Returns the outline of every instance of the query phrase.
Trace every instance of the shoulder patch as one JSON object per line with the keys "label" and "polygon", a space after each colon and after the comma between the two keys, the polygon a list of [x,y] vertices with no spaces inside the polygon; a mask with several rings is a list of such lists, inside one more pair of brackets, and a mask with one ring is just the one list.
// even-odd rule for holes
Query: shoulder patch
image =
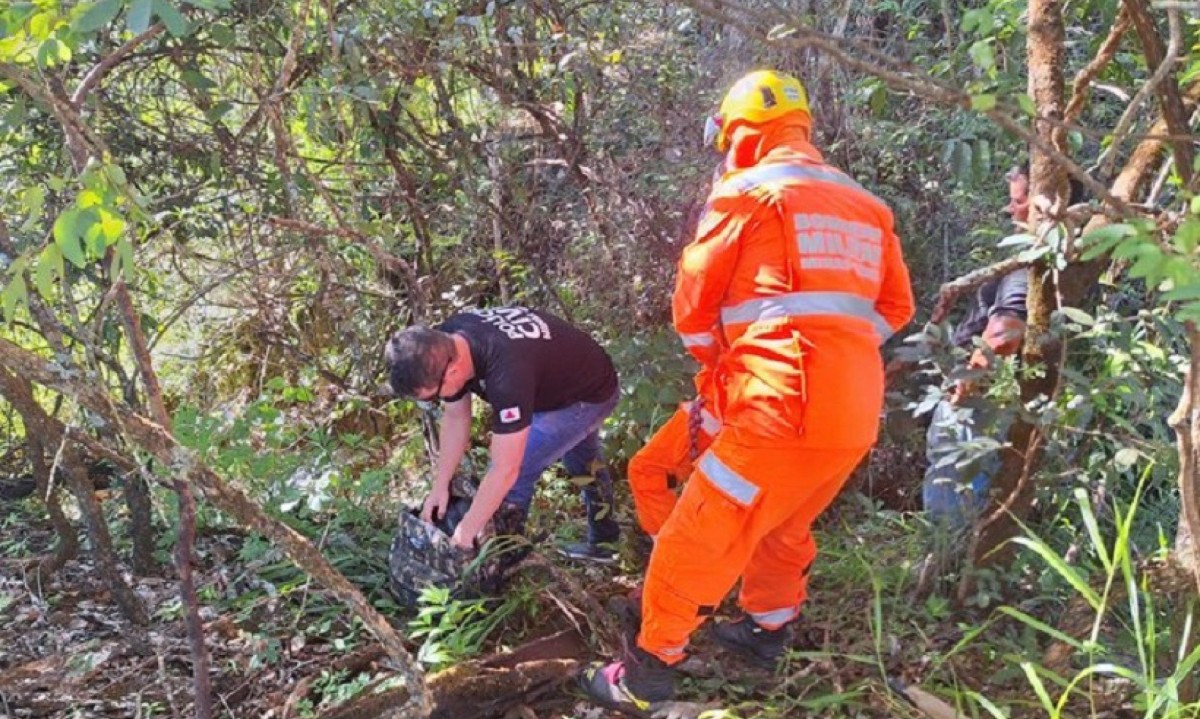
{"label": "shoulder patch", "polygon": [[521,414],[520,407],[512,407],[501,409],[499,413],[500,421],[504,423],[510,423],[519,421],[521,418]]}

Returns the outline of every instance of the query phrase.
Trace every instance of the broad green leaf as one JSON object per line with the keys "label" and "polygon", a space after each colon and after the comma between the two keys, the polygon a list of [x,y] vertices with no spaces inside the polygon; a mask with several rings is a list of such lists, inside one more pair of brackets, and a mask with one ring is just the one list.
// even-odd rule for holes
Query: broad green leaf
{"label": "broad green leaf", "polygon": [[1080,239],[1080,244],[1088,248],[1084,255],[1085,260],[1098,257],[1111,249],[1120,241],[1134,234],[1134,228],[1128,224],[1120,223],[1106,225],[1085,233]]}
{"label": "broad green leaf", "polygon": [[99,223],[98,225],[106,247],[113,244],[120,238],[126,227],[126,223],[122,217],[114,212],[106,208],[99,208]]}
{"label": "broad green leaf", "polygon": [[59,18],[56,13],[48,11],[35,14],[28,24],[28,31],[31,38],[37,41],[43,41],[50,37],[56,26]]}
{"label": "broad green leaf", "polygon": [[88,208],[103,204],[103,197],[97,191],[89,189],[81,192],[76,200],[76,205],[80,208]]}
{"label": "broad green leaf", "polygon": [[90,5],[87,10],[75,19],[73,26],[77,32],[86,33],[93,32],[109,24],[115,17],[124,4],[124,0],[100,0]]}
{"label": "broad green leaf", "polygon": [[981,70],[985,72],[991,71],[995,66],[995,54],[990,40],[986,39],[973,43],[969,49],[969,53],[976,66]]}
{"label": "broad green leaf", "polygon": [[86,264],[86,260],[81,243],[82,230],[79,209],[72,208],[63,212],[55,222],[53,230],[55,241],[65,258],[77,267],[81,268]]}
{"label": "broad green leaf", "polygon": [[1190,284],[1180,285],[1168,291],[1163,294],[1163,299],[1167,301],[1184,301],[1200,299],[1200,281]]}
{"label": "broad green leaf", "polygon": [[1036,106],[1032,98],[1027,93],[1022,93],[1017,96],[1018,107],[1028,116],[1033,118],[1036,114]]}
{"label": "broad green leaf", "polygon": [[103,256],[106,246],[106,240],[104,235],[102,222],[97,217],[96,221],[89,224],[84,232],[84,238],[87,250],[91,258],[98,258]]}
{"label": "broad green leaf", "polygon": [[166,0],[152,0],[153,13],[161,19],[170,34],[176,37],[181,37],[187,34],[190,28],[188,21],[179,11],[176,7]]}
{"label": "broad green leaf", "polygon": [[231,28],[227,25],[218,23],[208,27],[208,33],[216,44],[222,47],[231,47],[236,41],[236,37]]}
{"label": "broad green leaf", "polygon": [[1128,270],[1129,276],[1133,278],[1144,278],[1149,285],[1156,285],[1156,277],[1160,272],[1164,257],[1162,250],[1156,244],[1146,243],[1139,247],[1136,253],[1137,259]]}
{"label": "broad green leaf", "polygon": [[39,66],[46,68],[55,66],[59,64],[69,62],[72,56],[70,48],[55,37],[50,37],[41,44],[38,51],[37,60]]}
{"label": "broad green leaf", "polygon": [[152,6],[152,0],[132,0],[126,21],[128,29],[135,34],[140,34],[146,31],[150,25]]}
{"label": "broad green leaf", "polygon": [[35,286],[41,295],[49,300],[53,292],[53,282],[62,275],[63,267],[63,260],[61,252],[56,244],[49,244],[43,250],[39,258],[34,275]]}
{"label": "broad green leaf", "polygon": [[1173,239],[1174,242],[1179,249],[1186,254],[1192,253],[1200,242],[1200,218],[1194,217],[1190,217],[1180,224]]}
{"label": "broad green leaf", "polygon": [[27,289],[23,274],[17,272],[0,296],[0,301],[3,305],[3,311],[6,322],[11,324],[15,317],[18,307],[27,303]]}
{"label": "broad green leaf", "polygon": [[207,90],[217,87],[216,83],[211,80],[198,71],[189,69],[181,73],[180,78],[185,84],[192,88],[200,90]]}
{"label": "broad green leaf", "polygon": [[1095,325],[1095,319],[1088,313],[1076,307],[1064,306],[1057,310],[1070,320],[1078,324],[1089,327]]}
{"label": "broad green leaf", "polygon": [[988,112],[995,108],[997,101],[996,95],[986,93],[971,96],[971,106],[973,110],[980,112]]}

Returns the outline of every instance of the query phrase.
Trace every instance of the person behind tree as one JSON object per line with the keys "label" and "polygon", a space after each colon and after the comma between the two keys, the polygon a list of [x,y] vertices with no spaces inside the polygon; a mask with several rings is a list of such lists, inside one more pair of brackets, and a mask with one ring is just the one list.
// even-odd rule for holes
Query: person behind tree
{"label": "person behind tree", "polygon": [[[969,418],[956,408],[975,390],[972,382],[959,381],[951,395],[936,406],[927,436],[927,456],[929,461],[922,487],[923,507],[931,518],[952,527],[961,527],[973,520],[984,505],[992,476],[998,468],[999,458],[995,453],[961,467],[945,458],[958,450],[961,443],[984,436],[993,436],[1000,441],[1007,426],[983,407],[971,410]],[[989,369],[993,357],[1012,355],[1019,351],[1025,336],[1029,274],[1028,268],[1020,268],[984,284],[975,293],[966,315],[953,331],[952,340],[957,347],[971,348],[978,338],[981,346],[975,349],[967,362],[970,369]],[[1029,201],[1028,166],[1012,168],[1006,176],[1009,192],[1009,202],[1005,209],[1014,223],[1023,228],[1028,221]]]}
{"label": "person behind tree", "polygon": [[688,350],[716,377],[716,404],[723,424],[657,536],[648,566],[637,645],[621,660],[588,668],[579,681],[592,701],[623,710],[642,710],[673,695],[674,667],[685,658],[689,638],[741,577],[741,618],[717,626],[713,634],[721,644],[754,661],[771,664],[783,655],[805,596],[808,568],[817,553],[811,527],[876,440],[883,399],[883,368],[878,346],[912,318],[915,303],[890,209],[845,174],[828,165],[810,141],[811,122],[805,90],[797,78],[761,70],[743,77],[728,93],[711,125],[718,150],[729,153],[730,169],[712,191],[694,241],[681,256],[673,302],[674,324]]}
{"label": "person behind tree", "polygon": [[431,488],[420,515],[427,523],[444,514],[450,501],[450,483],[470,443],[473,395],[484,399],[492,408],[490,464],[468,511],[455,528],[451,541],[456,548],[471,549],[489,521],[499,513],[508,532],[522,532],[538,480],[546,468],[561,459],[571,476],[593,476],[582,492],[589,526],[586,542],[563,548],[573,558],[607,562],[615,560],[613,546],[619,537],[619,527],[613,515],[613,484],[602,457],[599,428],[615,407],[619,396],[617,375],[609,355],[587,333],[546,312],[516,306],[462,311],[435,327],[414,326],[396,332],[388,341],[385,353],[392,389],[398,396],[445,403],[439,428],[440,447]]}

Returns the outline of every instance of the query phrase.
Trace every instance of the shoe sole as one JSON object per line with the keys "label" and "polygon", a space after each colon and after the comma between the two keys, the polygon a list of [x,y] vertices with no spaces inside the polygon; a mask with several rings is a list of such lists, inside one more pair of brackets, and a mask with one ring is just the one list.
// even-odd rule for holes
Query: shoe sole
{"label": "shoe sole", "polygon": [[618,557],[614,555],[610,557],[598,557],[587,555],[572,554],[565,551],[560,550],[559,554],[565,558],[573,561],[590,563],[605,566],[615,565],[618,561]]}
{"label": "shoe sole", "polygon": [[588,686],[584,674],[579,674],[576,679],[577,686],[583,691],[587,701],[594,705],[610,710],[635,719],[652,719],[651,712],[641,710],[635,707],[602,699],[591,694],[588,690]]}

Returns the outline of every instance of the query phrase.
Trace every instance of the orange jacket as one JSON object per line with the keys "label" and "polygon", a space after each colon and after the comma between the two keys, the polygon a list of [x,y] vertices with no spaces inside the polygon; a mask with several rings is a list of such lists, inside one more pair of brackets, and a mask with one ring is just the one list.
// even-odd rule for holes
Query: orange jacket
{"label": "orange jacket", "polygon": [[788,442],[819,448],[867,447],[875,441],[883,393],[883,370],[878,346],[912,318],[915,303],[890,209],[845,174],[825,164],[819,152],[808,141],[807,119],[798,122],[793,114],[766,125],[750,147],[734,145],[731,157],[748,166],[726,173],[711,194],[694,242],[682,252],[673,302],[675,328],[691,353],[718,374],[720,414],[727,430],[749,445]]}

